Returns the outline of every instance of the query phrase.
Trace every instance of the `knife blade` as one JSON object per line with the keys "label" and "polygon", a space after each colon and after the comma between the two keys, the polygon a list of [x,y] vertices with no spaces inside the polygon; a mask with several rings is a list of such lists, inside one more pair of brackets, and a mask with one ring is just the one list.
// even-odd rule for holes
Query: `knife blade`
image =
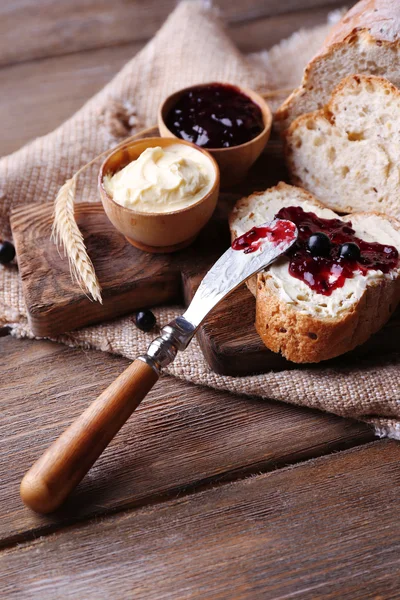
{"label": "knife blade", "polygon": [[235,240],[232,245],[217,261],[207,273],[201,282],[189,306],[184,314],[176,318],[162,329],[160,337],[153,341],[149,347],[147,353],[139,357],[141,361],[145,362],[160,374],[162,369],[173,361],[178,351],[185,349],[210,311],[214,309],[220,302],[252,276],[266,268],[286,252],[295,242],[297,238],[297,227],[290,221],[279,219],[274,220],[253,228]]}
{"label": "knife blade", "polygon": [[[276,219],[271,222],[262,224],[236,239],[228,250],[224,253],[207,273],[203,279],[183,317],[197,329],[210,311],[220,302],[252,276],[267,267],[289,249],[297,239],[297,228],[291,221]],[[266,232],[265,237],[258,238],[258,231]]]}

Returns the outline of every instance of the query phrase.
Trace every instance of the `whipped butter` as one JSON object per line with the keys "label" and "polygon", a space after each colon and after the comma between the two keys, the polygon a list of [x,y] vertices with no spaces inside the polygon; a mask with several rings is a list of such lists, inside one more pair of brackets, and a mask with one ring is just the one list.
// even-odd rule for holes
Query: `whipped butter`
{"label": "whipped butter", "polygon": [[[343,286],[333,290],[330,296],[317,293],[311,289],[305,282],[292,276],[289,271],[289,261],[284,255],[270,266],[264,277],[270,278],[281,299],[290,304],[301,313],[311,315],[315,317],[334,318],[342,312],[347,310],[359,301],[364,293],[367,286],[378,284],[384,279],[393,279],[399,276],[399,268],[394,269],[385,274],[378,270],[369,270],[365,275],[360,272],[355,272],[353,277],[346,279]],[[267,203],[263,203],[262,198],[258,195],[253,202],[244,207],[237,210],[232,226],[238,236],[244,233],[256,225],[273,219],[276,213],[284,206],[301,206],[305,212],[312,212],[324,219],[335,219],[338,215],[329,209],[316,206],[312,203],[300,199],[297,203],[295,196],[286,199],[270,198]],[[372,214],[367,217],[363,216],[359,221],[355,215],[349,215],[348,220],[350,220],[356,236],[368,242],[376,241],[380,243],[394,246],[400,250],[400,233],[385,218]],[[341,218],[346,221],[346,216]]]}
{"label": "whipped butter", "polygon": [[119,204],[125,207],[139,212],[166,213],[182,209],[196,203],[210,191],[215,180],[215,171],[211,161],[204,153],[184,144],[177,143],[163,148],[158,146],[148,148],[135,160],[113,175],[105,175],[104,180],[104,187],[108,194]]}

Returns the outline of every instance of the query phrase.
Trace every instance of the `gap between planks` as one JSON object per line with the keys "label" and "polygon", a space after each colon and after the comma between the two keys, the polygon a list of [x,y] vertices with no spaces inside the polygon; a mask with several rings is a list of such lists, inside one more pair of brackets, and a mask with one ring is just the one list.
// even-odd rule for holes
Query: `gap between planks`
{"label": "gap between planks", "polygon": [[[386,440],[375,440],[367,439],[357,445],[334,449],[329,453],[307,458],[299,458],[289,463],[283,462],[274,464],[273,468],[266,468],[266,464],[254,465],[249,469],[239,468],[216,476],[203,479],[170,489],[164,493],[152,495],[111,508],[107,507],[103,512],[94,512],[73,518],[64,522],[55,522],[32,529],[27,532],[0,539],[0,558],[2,552],[9,550],[16,546],[28,545],[39,538],[44,538],[57,533],[66,532],[82,527],[88,527],[95,523],[117,516],[122,516],[133,511],[141,511],[162,508],[169,503],[186,499],[190,501],[200,494],[241,483],[253,478],[272,475],[278,472],[288,472],[293,469],[304,466],[312,466],[318,461],[334,456],[365,449],[378,444],[393,443]],[[45,517],[45,519],[51,518],[52,514]]]}
{"label": "gap between planks", "polygon": [[91,521],[80,527],[74,525],[50,537],[29,542],[16,549],[11,548],[0,553],[3,577],[2,591],[19,594],[28,590],[30,599],[43,598],[46,591],[53,597],[68,590],[67,597],[90,589],[90,596],[108,597],[111,592],[121,598],[131,598],[133,590],[148,600],[163,597],[251,599],[257,597],[269,599],[300,597],[310,598],[309,592],[318,590],[318,598],[340,597],[344,600],[389,599],[398,598],[400,529],[398,525],[399,445],[394,441],[382,440],[355,449],[311,460],[296,466],[176,498],[165,504]]}

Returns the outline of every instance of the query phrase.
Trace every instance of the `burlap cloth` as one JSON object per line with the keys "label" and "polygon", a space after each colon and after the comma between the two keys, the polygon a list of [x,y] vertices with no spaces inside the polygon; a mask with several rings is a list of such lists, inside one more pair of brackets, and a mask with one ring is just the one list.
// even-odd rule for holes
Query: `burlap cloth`
{"label": "burlap cloth", "polygon": [[[208,4],[199,2],[181,2],[157,34],[141,52],[131,60],[113,80],[70,119],[51,134],[37,139],[17,152],[0,160],[0,237],[9,237],[9,213],[12,208],[25,203],[53,201],[60,186],[81,166],[128,135],[154,124],[158,105],[165,96],[178,88],[203,81],[222,80],[245,85],[260,91],[281,88],[292,88],[299,82],[304,65],[320,46],[329,29],[329,24],[307,31],[300,31],[271,50],[245,57],[232,44],[214,10]],[[398,355],[360,362],[357,367],[327,368],[323,366],[240,378],[220,376],[210,370],[195,339],[187,351],[179,355],[168,371],[172,375],[196,383],[230,391],[303,405],[371,422],[379,435],[400,438],[400,369]],[[58,341],[71,345],[99,349],[133,358],[145,349],[152,336],[142,333],[134,325],[131,316],[105,324],[86,328],[60,337]],[[18,337],[33,337],[28,326],[17,267],[0,268],[0,326],[9,325],[13,334]],[[97,166],[82,179],[78,199],[97,198],[95,187]],[[156,308],[157,321],[162,325],[182,311],[181,307]]]}

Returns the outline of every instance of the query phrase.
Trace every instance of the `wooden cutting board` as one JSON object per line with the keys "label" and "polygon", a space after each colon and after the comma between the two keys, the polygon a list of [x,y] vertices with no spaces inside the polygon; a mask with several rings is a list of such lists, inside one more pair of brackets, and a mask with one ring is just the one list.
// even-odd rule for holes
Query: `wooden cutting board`
{"label": "wooden cutting board", "polygon": [[[30,325],[36,336],[51,337],[86,325],[93,324],[131,313],[138,309],[164,304],[190,301],[203,275],[229,245],[227,217],[237,199],[256,190],[262,190],[286,178],[279,141],[271,140],[266,151],[254,166],[245,182],[228,193],[222,193],[214,216],[191,247],[173,254],[148,254],[133,247],[114,228],[108,220],[100,203],[82,203],[76,205],[76,217],[103,290],[103,305],[90,301],[71,280],[68,263],[50,239],[53,211],[51,204],[29,206],[14,211],[10,219]],[[255,300],[244,285],[212,312],[199,331],[199,342],[210,367],[219,374],[242,375],[299,367],[265,348],[254,328]],[[398,336],[400,329],[400,312],[396,312],[387,326],[362,346],[343,357],[333,360],[330,364],[356,362],[363,356],[377,356],[398,349]],[[157,135],[157,130],[149,130],[147,134]]]}

